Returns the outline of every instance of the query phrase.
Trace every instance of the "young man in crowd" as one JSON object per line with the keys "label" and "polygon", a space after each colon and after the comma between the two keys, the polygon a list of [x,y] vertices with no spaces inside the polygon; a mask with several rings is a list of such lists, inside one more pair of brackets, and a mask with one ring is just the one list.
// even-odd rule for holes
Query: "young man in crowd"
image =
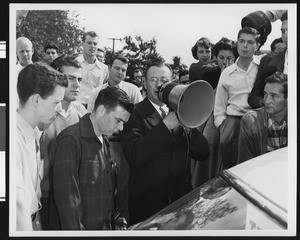
{"label": "young man in crowd", "polygon": [[48,44],[44,46],[45,57],[44,60],[46,63],[50,65],[53,61],[55,59],[58,57],[58,53],[59,49],[57,45],[55,44]]}
{"label": "young man in crowd", "polygon": [[260,38],[259,32],[253,28],[245,27],[239,31],[237,41],[237,49],[239,56],[235,63],[224,69],[221,74],[216,90],[214,113],[214,124],[219,129],[220,135],[220,143],[222,159],[223,169],[226,169],[236,165],[238,156],[238,139],[240,127],[240,119],[247,111],[252,110],[248,103],[248,96],[252,89],[260,62],[261,56],[254,55],[259,46]]}
{"label": "young man in crowd", "polygon": [[17,221],[16,226],[16,230],[41,230],[41,226],[39,212],[41,208],[41,190],[40,185],[43,174],[43,165],[40,156],[39,144],[40,132],[37,126],[41,123],[50,123],[56,118],[56,109],[58,105],[62,100],[68,83],[66,77],[49,67],[34,63],[27,66],[19,73],[17,87],[19,98],[19,106],[17,110],[17,134],[16,157],[16,164],[17,170],[16,175],[17,179],[16,204],[16,217]]}
{"label": "young man in crowd", "polygon": [[55,203],[59,214],[60,229],[65,230],[122,230],[126,229],[126,222],[122,211],[115,202],[116,177],[115,168],[115,163],[110,161],[108,141],[108,137],[123,130],[123,124],[128,121],[133,109],[133,105],[124,91],[116,87],[110,87],[100,91],[94,105],[93,112],[82,117],[79,122],[63,130],[57,137],[54,143],[51,155],[51,162],[53,162],[53,189]]}
{"label": "young man in crowd", "polygon": [[282,14],[281,18],[280,18],[282,22],[281,27],[281,37],[285,47],[280,51],[275,53],[271,53],[262,58],[254,84],[251,93],[249,94],[248,101],[249,104],[253,109],[261,107],[264,105],[264,88],[265,84],[264,79],[277,71],[281,72],[288,75],[288,26],[287,11]]}
{"label": "young man in crowd", "polygon": [[259,155],[287,146],[288,139],[287,136],[288,129],[287,114],[287,75],[279,72],[276,72],[265,79],[264,96],[264,107],[249,111],[243,117],[241,121],[241,127],[239,139],[239,162],[243,162]]}
{"label": "young man in crowd", "polygon": [[44,162],[44,177],[41,184],[42,195],[41,202],[42,202],[41,217],[44,231],[51,228],[49,225],[49,210],[54,211],[54,209],[49,209],[49,200],[50,202],[49,195],[50,186],[52,182],[52,176],[49,176],[50,157],[50,153],[55,139],[60,132],[67,127],[76,123],[80,121],[78,120],[87,113],[86,108],[80,103],[76,101],[80,91],[80,85],[82,77],[82,70],[80,64],[75,57],[65,54],[55,59],[51,64],[51,67],[66,75],[68,79],[68,86],[65,91],[63,100],[56,110],[57,116],[55,120],[50,124],[43,124],[42,129],[44,129],[41,139],[41,157]]}
{"label": "young man in crowd", "polygon": [[108,78],[108,66],[98,60],[96,56],[96,52],[99,40],[99,37],[96,32],[92,31],[84,33],[82,41],[83,53],[80,57],[79,55],[77,59],[80,63],[83,71],[83,75],[81,85],[81,89],[80,93],[78,97],[78,101],[86,107],[89,101],[90,93],[91,95],[92,90],[102,85]]}

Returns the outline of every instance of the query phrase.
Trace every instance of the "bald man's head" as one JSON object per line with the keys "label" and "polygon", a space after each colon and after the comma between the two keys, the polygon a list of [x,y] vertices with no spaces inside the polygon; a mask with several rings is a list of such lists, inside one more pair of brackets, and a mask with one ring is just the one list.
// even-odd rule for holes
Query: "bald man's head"
{"label": "bald man's head", "polygon": [[27,38],[25,37],[19,37],[16,41],[16,51],[18,58],[19,63],[24,67],[32,63],[32,56],[34,51],[32,42]]}

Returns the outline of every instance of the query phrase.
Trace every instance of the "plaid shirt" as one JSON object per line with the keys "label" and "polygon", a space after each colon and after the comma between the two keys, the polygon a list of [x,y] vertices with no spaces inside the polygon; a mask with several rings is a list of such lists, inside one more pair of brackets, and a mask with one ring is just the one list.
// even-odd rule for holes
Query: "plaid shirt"
{"label": "plaid shirt", "polygon": [[281,125],[278,125],[273,119],[268,116],[268,146],[267,146],[269,151],[272,151],[287,146],[287,118],[285,119]]}
{"label": "plaid shirt", "polygon": [[108,230],[112,229],[111,222],[114,211],[114,203],[115,173],[109,160],[108,150],[108,140],[104,135],[103,140],[103,152],[101,142],[94,132],[93,126],[89,117],[91,114],[86,114],[75,124],[64,129],[58,136],[54,144],[51,155],[53,163],[53,178],[54,198],[59,214],[61,226],[62,230]]}

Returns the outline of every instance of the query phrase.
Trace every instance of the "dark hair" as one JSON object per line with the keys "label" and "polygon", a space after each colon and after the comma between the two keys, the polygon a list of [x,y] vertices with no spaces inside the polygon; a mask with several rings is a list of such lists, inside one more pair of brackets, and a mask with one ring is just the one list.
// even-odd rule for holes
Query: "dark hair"
{"label": "dark hair", "polygon": [[157,67],[162,68],[160,67],[166,66],[170,71],[172,75],[173,73],[173,71],[170,65],[166,63],[165,62],[163,59],[159,59],[153,62],[149,62],[149,65],[148,63],[146,73],[146,77],[147,79],[149,69],[153,67]]}
{"label": "dark hair", "polygon": [[140,69],[135,69],[134,72],[135,73],[141,72],[143,75],[143,71]]}
{"label": "dark hair", "polygon": [[213,50],[213,54],[216,58],[217,57],[220,51],[223,50],[230,50],[233,54],[236,60],[238,57],[237,46],[237,42],[229,39],[225,37],[222,37],[220,41],[217,42],[214,46]]}
{"label": "dark hair", "polygon": [[287,98],[287,81],[288,79],[287,74],[282,73],[277,71],[277,72],[274,73],[266,78],[265,79],[265,84],[270,83],[275,83],[280,84],[283,88],[284,99],[285,98]]}
{"label": "dark hair", "polygon": [[94,110],[95,111],[99,105],[104,105],[104,106],[108,112],[109,110],[109,112],[113,110],[118,106],[119,106],[123,107],[126,111],[132,114],[134,106],[133,103],[130,102],[129,97],[126,92],[121,89],[117,87],[108,87],[103,89],[99,92],[99,93],[95,101]]}
{"label": "dark hair", "polygon": [[287,11],[285,11],[282,15],[280,19],[282,21],[288,20]]}
{"label": "dark hair", "polygon": [[181,77],[189,74],[189,71],[185,69],[179,71],[179,76],[178,76],[180,80]]}
{"label": "dark hair", "polygon": [[129,62],[129,60],[125,57],[122,55],[115,55],[117,56],[112,56],[109,60],[109,61],[108,65],[111,66],[112,66],[115,60],[119,60],[126,64],[130,63]]}
{"label": "dark hair", "polygon": [[197,56],[197,54],[198,46],[202,46],[207,49],[215,47],[214,46],[214,45],[208,38],[204,37],[203,37],[199,39],[192,48],[191,50],[192,52],[193,57],[197,60],[199,60]]}
{"label": "dark hair", "polygon": [[77,60],[75,55],[70,55],[64,54],[53,60],[53,61],[50,65],[51,67],[60,72],[62,72],[62,67],[65,66],[71,66],[77,68],[81,68],[81,66],[78,60]]}
{"label": "dark hair", "polygon": [[241,34],[249,34],[253,35],[257,44],[261,43],[260,42],[260,33],[255,29],[251,27],[243,27],[243,28],[239,30],[238,34],[238,38],[236,39],[239,39]]}
{"label": "dark hair", "polygon": [[45,52],[49,49],[55,49],[58,53],[59,49],[58,46],[55,44],[48,44],[44,46],[44,52]]}
{"label": "dark hair", "polygon": [[57,85],[65,87],[69,86],[68,85],[68,81],[66,76],[60,73],[49,66],[45,64],[39,63],[34,63],[28,65],[20,71],[19,76],[18,74],[17,90],[19,97],[21,105],[24,105],[32,94],[39,94],[44,100],[53,93]]}
{"label": "dark hair", "polygon": [[99,37],[96,32],[92,31],[87,31],[89,32],[85,32],[82,38],[82,41],[85,42],[86,38],[87,35],[94,38]]}
{"label": "dark hair", "polygon": [[271,48],[272,53],[274,50],[275,52],[275,45],[278,43],[283,43],[283,42],[282,38],[277,38],[273,40],[270,46]]}
{"label": "dark hair", "polygon": [[101,48],[97,48],[97,52],[98,51],[105,53],[105,50]]}

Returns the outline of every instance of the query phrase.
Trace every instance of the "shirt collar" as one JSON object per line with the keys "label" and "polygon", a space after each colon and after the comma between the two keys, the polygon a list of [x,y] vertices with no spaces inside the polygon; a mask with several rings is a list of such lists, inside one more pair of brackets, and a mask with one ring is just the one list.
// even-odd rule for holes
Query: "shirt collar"
{"label": "shirt collar", "polygon": [[41,133],[38,129],[38,127],[35,127],[34,130],[18,112],[17,113],[17,127],[22,133],[24,137],[26,143],[27,143],[31,142],[34,138],[38,139],[41,134]]}
{"label": "shirt collar", "polygon": [[82,136],[88,138],[92,138],[97,137],[95,133],[93,125],[90,118],[91,113],[88,113],[81,118],[79,122],[80,131]]}
{"label": "shirt collar", "polygon": [[70,103],[67,110],[66,111],[62,108],[61,103],[62,102],[60,102],[57,107],[57,113],[59,114],[65,118],[67,118],[70,114],[73,108],[73,102],[70,102]]}
{"label": "shirt collar", "polygon": [[[239,60],[240,57],[238,57],[236,61],[231,65],[227,68],[228,74],[230,74],[239,69],[238,65],[237,64]],[[252,60],[249,66],[252,64],[259,65],[260,63],[260,59],[261,61],[262,56],[254,55]],[[249,70],[249,67],[248,68]]]}
{"label": "shirt collar", "polygon": [[[77,57],[77,59],[80,63],[84,62],[88,64],[90,63],[86,62],[83,56],[83,54],[81,54],[81,55]],[[98,68],[102,69],[102,68],[104,64],[100,62],[96,57],[95,59],[97,60],[95,62]]]}
{"label": "shirt collar", "polygon": [[148,98],[150,102],[161,116],[161,112],[160,108],[162,108],[165,112],[167,115],[169,111],[169,109],[166,104],[165,104],[161,106],[158,105],[153,102]]}

